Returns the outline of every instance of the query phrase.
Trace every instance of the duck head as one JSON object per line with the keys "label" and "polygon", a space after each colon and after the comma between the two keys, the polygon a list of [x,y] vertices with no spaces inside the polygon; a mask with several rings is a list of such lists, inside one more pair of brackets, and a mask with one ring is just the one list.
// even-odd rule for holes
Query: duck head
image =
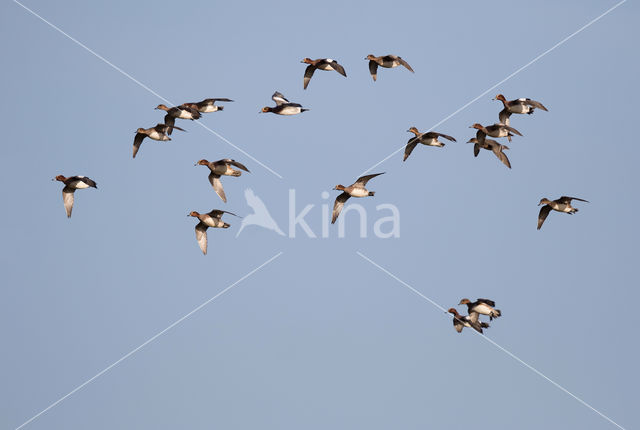
{"label": "duck head", "polygon": [[481,124],[477,123],[475,123],[468,128],[480,129],[479,130],[485,129],[484,128]]}
{"label": "duck head", "polygon": [[200,216],[199,212],[195,211],[193,211],[191,212],[186,216],[196,217],[199,217]]}
{"label": "duck head", "polygon": [[335,190],[341,190],[341,191],[345,189],[345,187],[343,185],[339,184],[337,185],[332,189]]}
{"label": "duck head", "polygon": [[372,54],[369,54],[369,56],[368,54],[366,58],[365,56],[365,60],[375,60],[376,57]]}
{"label": "duck head", "polygon": [[301,59],[301,63],[305,63],[310,64],[314,61],[307,57],[302,60]]}
{"label": "duck head", "polygon": [[545,204],[548,204],[552,202],[550,200],[546,198],[542,198],[539,203],[538,206]]}
{"label": "duck head", "polygon": [[204,159],[202,159],[200,160],[194,164],[194,166],[201,165],[207,165],[209,164],[208,160]]}
{"label": "duck head", "polygon": [[263,107],[259,113],[264,113],[271,112],[272,108],[270,107]]}
{"label": "duck head", "polygon": [[463,298],[459,303],[459,305],[462,305],[471,303],[469,299],[465,298]]}
{"label": "duck head", "polygon": [[417,128],[412,126],[413,127],[409,127],[411,128],[407,130],[407,132],[411,132],[415,134],[416,135],[420,134],[419,133],[418,129]]}
{"label": "duck head", "polygon": [[465,143],[478,143],[478,142],[477,138],[471,138],[470,140]]}
{"label": "duck head", "polygon": [[165,110],[163,111],[168,111],[169,109],[166,105],[162,104],[160,104],[154,109]]}
{"label": "duck head", "polygon": [[501,94],[496,95],[493,99],[494,100],[499,100],[505,102],[506,102],[506,98]]}
{"label": "duck head", "polygon": [[457,310],[454,308],[449,308],[447,312],[453,314],[455,316],[459,315],[458,314]]}
{"label": "duck head", "polygon": [[61,175],[57,175],[56,177],[51,180],[54,181],[59,181],[64,182],[67,178],[65,176]]}

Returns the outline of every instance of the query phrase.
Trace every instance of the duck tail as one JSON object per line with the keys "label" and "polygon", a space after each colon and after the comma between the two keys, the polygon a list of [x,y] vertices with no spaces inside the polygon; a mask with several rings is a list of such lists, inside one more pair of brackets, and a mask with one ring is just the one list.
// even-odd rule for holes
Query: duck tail
{"label": "duck tail", "polygon": [[241,176],[242,173],[240,171],[234,170],[234,173],[233,171],[232,176],[236,177]]}
{"label": "duck tail", "polygon": [[306,108],[301,108],[301,112],[307,111],[311,110]]}
{"label": "duck tail", "polygon": [[230,224],[229,224],[225,222],[222,227],[222,228],[226,228],[225,229],[230,227]]}
{"label": "duck tail", "polygon": [[221,111],[224,110],[224,106],[219,106],[218,105],[217,110]]}
{"label": "duck tail", "polygon": [[374,196],[375,195],[375,191],[369,191],[369,195],[368,193],[369,196]]}

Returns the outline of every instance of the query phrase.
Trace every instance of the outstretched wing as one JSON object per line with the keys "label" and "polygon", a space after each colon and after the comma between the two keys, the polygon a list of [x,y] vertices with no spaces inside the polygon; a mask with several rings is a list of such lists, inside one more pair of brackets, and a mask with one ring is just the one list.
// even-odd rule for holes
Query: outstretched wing
{"label": "outstretched wing", "polygon": [[227,159],[223,161],[225,161],[230,164],[243,170],[247,172],[250,172],[244,165],[232,159]]}
{"label": "outstretched wing", "polygon": [[474,155],[476,158],[479,154],[480,150],[480,145],[479,143],[475,143],[474,146]]}
{"label": "outstretched wing", "polygon": [[481,298],[477,298],[477,302],[483,303],[491,307],[495,307],[496,305],[494,301],[489,299]]}
{"label": "outstretched wing", "polygon": [[172,133],[172,129],[174,128],[175,120],[175,119],[171,114],[167,113],[165,116],[164,121],[165,125],[168,126],[167,133],[169,135],[173,134]]}
{"label": "outstretched wing", "polygon": [[276,104],[278,106],[283,104],[290,103],[284,96],[283,94],[277,91],[272,95],[272,99]]}
{"label": "outstretched wing", "polygon": [[589,202],[588,201],[580,198],[575,197],[563,196],[558,199],[558,201],[561,203],[569,204],[572,200],[576,200],[585,202]]}
{"label": "outstretched wing", "polygon": [[544,205],[540,210],[539,214],[538,219],[537,229],[540,230],[551,209],[552,208],[548,205]]}
{"label": "outstretched wing", "polygon": [[499,122],[504,125],[509,126],[510,124],[510,120],[511,112],[506,108],[505,108],[499,112]]}
{"label": "outstretched wing", "polygon": [[207,251],[207,233],[206,233],[208,226],[204,224],[201,220],[195,227],[196,238],[202,252],[206,255]]}
{"label": "outstretched wing", "polygon": [[517,130],[516,129],[509,126],[505,124],[501,124],[503,125],[501,126],[505,128],[512,133],[517,135],[522,136],[522,134]]}
{"label": "outstretched wing", "polygon": [[333,69],[345,77],[347,76],[347,75],[343,67],[344,66],[342,66],[334,60],[332,61],[329,62],[329,63]]}
{"label": "outstretched wing", "polygon": [[406,146],[403,159],[403,163],[408,158],[417,145],[418,143],[418,139],[414,137],[414,138],[409,139],[409,140]]}
{"label": "outstretched wing", "polygon": [[548,111],[548,109],[543,105],[539,102],[526,98],[525,100],[524,98],[524,103],[533,107],[546,111]]}
{"label": "outstretched wing", "polygon": [[71,217],[74,201],[74,189],[66,186],[62,189],[63,201],[67,216],[69,218]]}
{"label": "outstretched wing", "polygon": [[214,174],[213,172],[209,174],[208,178],[211,184],[215,191],[219,196],[226,204],[227,200],[222,184],[220,180],[220,175]]}
{"label": "outstretched wing", "polygon": [[378,65],[375,61],[371,60],[369,62],[369,70],[372,77],[375,82],[377,79],[377,73]]}
{"label": "outstretched wing", "polygon": [[339,195],[338,196],[335,201],[332,216],[332,224],[334,224],[343,208],[345,202],[349,199],[350,195],[348,193],[344,192]]}
{"label": "outstretched wing", "polygon": [[436,132],[427,132],[429,133],[425,133],[425,137],[435,138],[442,137],[450,141],[456,142],[456,139],[451,136],[444,134]]}
{"label": "outstretched wing", "polygon": [[146,134],[142,133],[136,133],[136,135],[134,139],[133,148],[133,158],[135,158],[138,151],[144,138],[146,137]]}
{"label": "outstretched wing", "polygon": [[507,156],[503,151],[504,149],[508,149],[509,148],[503,145],[494,145],[492,149],[493,152],[499,160],[509,168],[511,168],[511,165],[509,160]]}
{"label": "outstretched wing", "polygon": [[304,76],[303,87],[305,89],[306,89],[316,69],[317,68],[313,65],[309,65],[305,70]]}
{"label": "outstretched wing", "polygon": [[405,60],[400,57],[398,57],[398,60],[400,63],[401,64],[410,71],[414,73],[414,71],[411,67]]}
{"label": "outstretched wing", "polygon": [[222,219],[221,218],[224,213],[227,213],[234,216],[239,217],[239,216],[233,213],[227,211],[214,209],[207,214],[210,215],[210,216],[218,219]]}
{"label": "outstretched wing", "polygon": [[359,178],[358,177],[357,181],[353,184],[356,185],[366,186],[367,182],[373,178],[380,175],[385,173],[386,172],[382,172],[376,174],[366,175]]}

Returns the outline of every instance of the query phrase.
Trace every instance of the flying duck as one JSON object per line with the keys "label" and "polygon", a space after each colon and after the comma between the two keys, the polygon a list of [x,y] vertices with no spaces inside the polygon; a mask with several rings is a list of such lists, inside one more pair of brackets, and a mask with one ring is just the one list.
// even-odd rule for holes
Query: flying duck
{"label": "flying duck", "polygon": [[405,67],[410,71],[414,73],[413,69],[411,67],[405,60],[398,56],[394,55],[388,55],[377,57],[371,54],[370,54],[364,59],[369,61],[369,70],[372,77],[375,82],[377,79],[377,70],[378,66],[389,68],[393,68],[401,65]]}
{"label": "flying duck", "polygon": [[343,67],[334,60],[329,58],[324,58],[313,60],[307,57],[300,61],[303,63],[310,64],[306,67],[305,71],[303,84],[303,88],[306,89],[316,69],[328,71],[334,70],[342,75],[346,78],[347,75]]}
{"label": "flying duck", "polygon": [[494,309],[495,305],[494,301],[488,299],[478,298],[475,302],[471,302],[468,298],[464,298],[459,302],[459,306],[460,305],[466,304],[468,309],[468,314],[472,321],[478,321],[479,315],[480,314],[489,316],[491,321],[492,320],[501,316],[501,311],[497,309]]}
{"label": "flying duck", "polygon": [[135,158],[140,148],[142,142],[145,137],[148,137],[154,140],[159,141],[170,141],[171,139],[167,133],[169,130],[174,128],[182,131],[186,131],[181,128],[176,126],[171,126],[164,124],[159,123],[154,127],[146,129],[142,128],[138,128],[134,139],[133,148],[133,158]]}
{"label": "flying duck", "polygon": [[578,209],[571,206],[571,201],[576,200],[584,202],[589,202],[586,200],[574,197],[563,196],[558,199],[551,201],[546,198],[540,199],[539,206],[544,205],[539,212],[538,218],[537,229],[540,230],[545,220],[552,209],[556,211],[571,214],[578,212]]}
{"label": "flying duck", "polygon": [[409,139],[406,146],[404,154],[403,161],[405,161],[410,155],[418,143],[429,146],[443,147],[445,144],[438,140],[438,137],[442,137],[450,141],[456,142],[456,139],[448,135],[443,134],[435,132],[420,133],[416,127],[412,127],[406,131],[414,133],[416,135]]}
{"label": "flying duck", "polygon": [[62,191],[63,201],[67,216],[69,218],[71,217],[74,201],[74,193],[76,189],[85,189],[91,187],[98,189],[96,182],[89,178],[84,176],[78,176],[66,177],[62,175],[58,175],[52,180],[63,182],[65,186]]}
{"label": "flying duck", "polygon": [[263,107],[260,112],[263,113],[271,112],[272,113],[282,115],[293,115],[310,110],[303,108],[299,103],[292,103],[287,100],[282,93],[276,91],[272,96],[272,100],[276,103],[276,107]]}
{"label": "flying duck", "polygon": [[356,182],[348,187],[344,187],[343,185],[336,185],[333,189],[343,191],[336,199],[334,205],[332,217],[332,225],[336,221],[346,201],[351,197],[359,197],[374,196],[375,192],[373,191],[368,191],[365,187],[368,181],[377,176],[386,173],[384,172],[380,173],[367,175],[358,178]]}
{"label": "flying duck", "polygon": [[492,151],[500,161],[504,164],[509,168],[511,168],[510,162],[507,156],[503,151],[509,149],[509,147],[501,144],[493,140],[485,138],[481,144],[477,138],[472,138],[466,143],[474,143],[474,156],[477,157],[479,153],[481,148]]}
{"label": "flying duck", "polygon": [[224,108],[223,106],[219,106],[214,103],[219,102],[233,102],[233,100],[226,98],[210,98],[204,100],[200,102],[191,102],[180,105],[180,107],[188,107],[196,110],[201,113],[207,113],[219,111],[223,110]]}
{"label": "flying duck", "polygon": [[[201,117],[200,113],[197,109],[187,106],[177,106],[169,108],[163,104],[159,104],[155,109],[163,110],[167,112],[164,119],[164,123],[169,126],[172,127],[174,126],[176,118],[185,119],[195,120]],[[169,128],[167,131],[168,136],[172,134],[172,128]]]}
{"label": "flying duck", "polygon": [[489,328],[489,324],[484,322],[477,321],[473,321],[470,316],[464,316],[459,314],[455,308],[451,308],[446,312],[453,314],[453,325],[455,329],[458,333],[462,332],[463,327],[472,328],[480,333],[483,333],[483,328]]}
{"label": "flying duck", "polygon": [[506,125],[509,125],[509,118],[513,113],[520,114],[533,114],[535,108],[547,111],[549,110],[539,102],[526,98],[520,98],[515,100],[507,101],[505,97],[501,94],[499,94],[492,100],[498,100],[502,101],[504,108],[499,114],[499,122]]}
{"label": "flying duck", "polygon": [[478,123],[476,123],[469,127],[474,128],[478,130],[476,133],[476,137],[479,142],[483,142],[486,136],[498,138],[503,137],[507,137],[509,141],[511,141],[511,137],[514,134],[521,136],[523,135],[517,130],[505,124],[498,123],[491,125],[485,127]]}
{"label": "flying duck", "polygon": [[190,212],[188,216],[199,218],[199,222],[195,228],[196,238],[202,252],[206,255],[207,251],[207,230],[209,227],[216,228],[227,228],[231,225],[222,221],[221,218],[224,213],[228,213],[232,215],[238,216],[232,213],[222,210],[215,210],[215,209],[205,214],[201,214],[195,211]]}
{"label": "flying duck", "polygon": [[227,201],[226,197],[220,178],[222,175],[229,176],[241,176],[241,171],[234,169],[230,166],[234,166],[249,173],[249,170],[242,164],[232,159],[222,159],[217,161],[211,162],[205,159],[201,159],[194,165],[206,165],[211,171],[208,177],[209,181],[220,198],[226,203]]}

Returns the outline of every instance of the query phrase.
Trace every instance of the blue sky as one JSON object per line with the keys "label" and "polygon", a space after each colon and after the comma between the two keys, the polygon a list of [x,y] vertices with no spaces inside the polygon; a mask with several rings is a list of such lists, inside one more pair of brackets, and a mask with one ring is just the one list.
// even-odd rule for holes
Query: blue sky
{"label": "blue sky", "polygon": [[[1,293],[0,426],[12,430],[279,253],[277,258],[25,426],[30,429],[325,428],[415,429],[473,425],[497,429],[572,428],[596,429],[616,427],[478,335],[454,332],[450,317],[357,254],[361,253],[446,309],[465,297],[494,298],[504,315],[486,332],[487,336],[625,428],[638,428],[636,331],[639,156],[634,117],[640,67],[637,57],[639,7],[630,0],[435,128],[458,139],[443,148],[418,147],[404,164],[400,152],[373,170],[388,172],[369,183],[376,197],[357,201],[369,210],[368,238],[359,238],[357,216],[350,212],[345,239],[331,226],[328,239],[310,239],[299,228],[295,240],[255,226],[234,237],[241,221],[229,216],[230,229],[209,231],[209,255],[201,255],[188,212],[226,209],[242,216],[252,213],[243,196],[249,187],[262,199],[281,228],[287,232],[290,190],[296,190],[296,210],[314,204],[305,220],[320,236],[323,204],[332,204],[338,182],[346,185],[405,143],[408,127],[430,128],[616,4],[612,2],[405,2],[354,4],[343,2],[191,2],[187,4],[118,1],[106,3],[29,1],[22,3],[156,93],[176,104],[215,96],[233,98],[223,112],[204,114],[201,122],[283,177],[278,177],[197,123],[178,120],[186,130],[168,143],[145,142],[135,161],[130,156],[135,129],[160,123],[163,114],[153,108],[163,101],[13,2],[0,3],[0,32],[3,42],[4,145],[0,146],[6,210],[1,213]],[[501,103],[491,100],[497,93],[540,100],[550,111],[512,117],[512,125],[524,134],[510,142],[511,171],[486,151],[473,158],[471,123],[495,123]],[[196,160],[230,157],[244,163],[252,173],[224,180],[228,204],[217,198]],[[541,231],[535,229],[539,199],[564,195],[586,198],[574,217],[552,212]],[[88,175],[100,189],[78,191],[71,221],[65,215],[56,175]],[[378,204],[394,204],[400,212],[400,238],[378,239],[371,234]],[[257,113],[276,90],[311,110],[293,118]],[[365,55],[400,54],[416,70],[380,69],[376,84],[370,79]],[[349,76],[317,71],[307,90],[303,90],[304,57],[338,59]]]}

